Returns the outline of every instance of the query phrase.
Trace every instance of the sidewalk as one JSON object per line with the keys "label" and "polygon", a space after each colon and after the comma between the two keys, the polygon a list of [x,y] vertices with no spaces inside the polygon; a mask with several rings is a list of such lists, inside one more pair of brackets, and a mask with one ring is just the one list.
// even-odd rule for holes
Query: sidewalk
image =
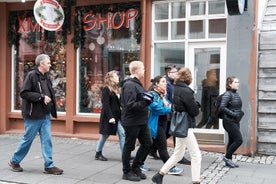
{"label": "sidewalk", "polygon": [[[21,164],[25,172],[12,172],[8,166],[8,162],[18,143],[21,137],[21,134],[4,134],[0,136],[0,184],[13,184],[17,183],[40,184],[76,184],[74,183],[83,184],[128,184],[133,182],[122,180],[122,166],[120,157],[121,153],[117,142],[107,142],[104,148],[103,153],[109,160],[105,162],[94,160],[96,141],[65,138],[53,137],[53,157],[56,166],[64,169],[64,174],[59,176],[43,174],[43,159],[41,153],[39,138],[35,139],[29,153]],[[230,169],[224,166],[221,160],[223,154],[215,153],[211,153],[202,151],[202,183],[234,184],[239,184],[248,183],[252,184],[256,183],[261,184],[276,183],[276,175],[274,174],[276,170],[276,161],[275,157],[265,157],[254,159],[249,157],[237,156],[236,158],[241,168]],[[191,183],[191,177],[190,166],[178,164],[178,167],[184,168],[184,173],[179,176],[165,175],[163,182],[165,184],[176,184]],[[152,183],[151,178],[161,167],[163,164],[161,160],[156,160],[148,158],[145,164],[152,169],[148,172],[144,172],[148,178],[135,183],[147,184]],[[172,153],[173,149],[169,148],[169,152]]]}

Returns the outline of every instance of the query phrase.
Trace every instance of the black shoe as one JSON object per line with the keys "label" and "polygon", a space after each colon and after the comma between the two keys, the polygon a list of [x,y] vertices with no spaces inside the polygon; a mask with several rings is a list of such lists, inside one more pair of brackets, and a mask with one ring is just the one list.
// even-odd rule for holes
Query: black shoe
{"label": "black shoe", "polygon": [[134,167],[133,172],[143,180],[147,178],[147,176],[143,173],[142,172],[140,168],[135,168]]}
{"label": "black shoe", "polygon": [[191,161],[190,161],[184,157],[178,162],[178,163],[186,165],[191,165]]}
{"label": "black shoe", "polygon": [[223,157],[223,161],[224,161],[226,166],[230,168],[234,168],[237,166],[231,161],[233,160],[228,159],[225,157]]}
{"label": "black shoe", "polygon": [[103,153],[101,152],[96,152],[95,159],[96,160],[105,161],[109,160],[101,154]]}
{"label": "black shoe", "polygon": [[158,173],[157,173],[152,177],[152,181],[157,184],[162,184],[163,177],[164,176]]}
{"label": "black shoe", "polygon": [[133,171],[129,171],[131,172],[125,173],[123,174],[122,179],[132,181],[139,181],[142,179],[140,177],[136,175]]}
{"label": "black shoe", "polygon": [[157,154],[156,152],[150,152],[149,155],[150,156],[154,159],[157,160],[161,159],[160,158]]}

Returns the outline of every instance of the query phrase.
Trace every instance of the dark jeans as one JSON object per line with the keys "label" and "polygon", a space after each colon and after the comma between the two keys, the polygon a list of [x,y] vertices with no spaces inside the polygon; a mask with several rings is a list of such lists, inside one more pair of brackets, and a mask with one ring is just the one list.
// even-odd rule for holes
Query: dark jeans
{"label": "dark jeans", "polygon": [[226,155],[224,156],[228,159],[232,159],[232,156],[237,149],[239,148],[243,141],[240,129],[239,123],[234,122],[232,121],[224,120],[223,122],[223,126],[226,131],[227,131],[228,135],[228,142],[226,150]]}
{"label": "dark jeans", "polygon": [[168,160],[170,156],[169,155],[167,149],[167,143],[166,134],[163,127],[162,126],[158,126],[158,128],[157,135],[155,139],[153,139],[153,145],[155,146],[159,153],[159,155],[163,162],[164,163]]}
{"label": "dark jeans", "polygon": [[[123,151],[122,155],[123,171],[125,174],[131,171],[132,168],[138,168],[142,165],[143,161],[144,158],[148,155],[150,148],[152,144],[152,141],[149,129],[147,124],[143,125],[133,126],[124,126],[125,134],[125,142]],[[140,146],[137,151],[136,155],[133,161],[132,167],[131,169],[130,163],[131,153],[135,148],[136,138],[140,142]]]}

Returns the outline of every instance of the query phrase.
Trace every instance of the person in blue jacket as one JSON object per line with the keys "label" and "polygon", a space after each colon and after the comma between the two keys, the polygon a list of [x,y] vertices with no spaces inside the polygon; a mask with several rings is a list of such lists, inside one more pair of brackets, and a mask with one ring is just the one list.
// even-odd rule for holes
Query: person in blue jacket
{"label": "person in blue jacket", "polygon": [[[153,141],[153,145],[157,148],[158,152],[163,163],[167,163],[166,162],[170,157],[167,150],[167,141],[166,137],[167,119],[167,115],[172,112],[171,111],[171,103],[168,99],[168,97],[166,91],[167,85],[166,78],[162,76],[156,76],[155,78],[151,80],[152,84],[150,90],[154,98],[153,102],[148,106],[149,112],[149,117],[148,124],[150,129],[151,135]],[[168,173],[169,174],[175,174],[175,175],[179,174],[184,171],[183,170],[183,169],[173,166]]]}

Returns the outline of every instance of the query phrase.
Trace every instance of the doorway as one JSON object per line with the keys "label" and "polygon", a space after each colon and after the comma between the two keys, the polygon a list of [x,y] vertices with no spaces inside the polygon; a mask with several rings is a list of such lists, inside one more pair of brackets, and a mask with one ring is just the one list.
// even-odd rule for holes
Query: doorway
{"label": "doorway", "polygon": [[190,68],[194,79],[191,86],[195,92],[195,98],[201,105],[200,112],[196,119],[196,127],[195,132],[197,137],[200,142],[213,143],[219,144],[220,143],[224,143],[224,130],[222,125],[222,121],[216,117],[214,113],[215,109],[214,104],[218,95],[222,93],[225,89],[226,67],[226,43],[219,43],[190,43],[188,47],[189,52],[187,61],[186,66]]}

